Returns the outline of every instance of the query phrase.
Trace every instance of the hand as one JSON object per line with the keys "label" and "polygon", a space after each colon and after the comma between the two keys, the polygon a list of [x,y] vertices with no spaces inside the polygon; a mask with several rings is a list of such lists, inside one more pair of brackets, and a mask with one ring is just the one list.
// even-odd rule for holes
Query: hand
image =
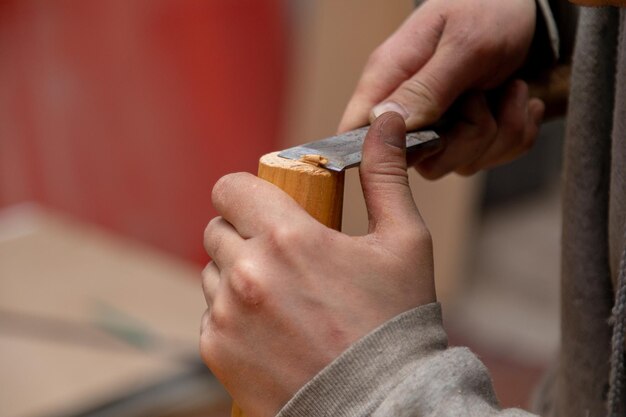
{"label": "hand", "polygon": [[[414,161],[418,170],[425,178],[436,179],[453,170],[464,175],[509,161],[530,148],[534,142],[545,106],[538,98],[529,99],[527,85],[521,80],[507,81],[512,74],[525,60],[535,29],[536,9],[535,0],[426,0],[396,32],[374,51],[369,60],[341,121],[339,130],[344,131],[364,125],[386,111],[396,111],[404,117],[408,129],[420,128],[437,122],[457,99],[461,114],[455,124],[442,132],[444,146],[435,156],[422,154],[422,159]],[[495,104],[496,109],[492,114],[483,91],[501,87],[504,92]]]}
{"label": "hand", "polygon": [[203,271],[203,287],[208,307],[202,321],[200,349],[203,359],[249,417],[272,416],[309,380],[353,343],[383,323],[408,309],[435,301],[432,246],[430,236],[417,210],[408,185],[404,141],[405,125],[400,115],[389,113],[376,119],[365,139],[360,173],[370,219],[368,235],[351,237],[323,226],[312,218],[287,195],[270,183],[248,174],[232,174],[222,178],[213,189],[213,204],[221,215],[210,222],[205,231],[205,248],[213,260]]}

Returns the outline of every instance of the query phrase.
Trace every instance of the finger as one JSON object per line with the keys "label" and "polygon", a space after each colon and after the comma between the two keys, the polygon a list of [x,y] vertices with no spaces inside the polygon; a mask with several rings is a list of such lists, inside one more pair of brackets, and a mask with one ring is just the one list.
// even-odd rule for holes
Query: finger
{"label": "finger", "polygon": [[207,253],[212,259],[215,262],[222,268],[228,267],[235,259],[238,253],[241,253],[241,247],[245,241],[229,223],[221,217],[215,217],[210,221],[205,230],[204,235],[204,246]]}
{"label": "finger", "polygon": [[422,145],[414,151],[407,154],[407,166],[417,166],[421,162],[433,156],[438,154],[444,150],[446,146],[444,138],[440,137],[440,139],[435,141],[428,142]]}
{"label": "finger", "polygon": [[517,141],[517,146],[501,156],[485,163],[483,169],[490,168],[510,162],[528,152],[534,144],[538,134],[542,122],[545,109],[545,105],[542,100],[535,98],[528,101],[525,117],[525,124],[521,140]]}
{"label": "finger", "polygon": [[460,105],[459,119],[451,129],[441,135],[445,148],[437,154],[422,161],[416,165],[418,172],[427,179],[436,179],[461,167],[470,165],[482,156],[496,138],[497,132],[497,124],[491,113],[487,102],[483,93],[476,92],[462,98]]}
{"label": "finger", "polygon": [[409,226],[417,221],[421,222],[419,215],[410,191],[407,172],[405,137],[405,125],[400,115],[391,112],[383,115],[373,122],[364,141],[360,171],[361,182],[369,217],[369,233],[387,233]]}
{"label": "finger", "polygon": [[431,59],[409,79],[405,81],[388,97],[384,101],[373,108],[370,116],[371,120],[388,111],[397,111],[403,116],[408,130],[412,130],[435,123],[458,97],[479,79],[480,69],[472,64],[472,56],[459,49],[458,41],[448,40],[444,37]]}
{"label": "finger", "polygon": [[524,142],[521,146],[527,150],[531,149],[537,139],[545,113],[545,104],[540,98],[530,98],[528,106],[528,121]]}
{"label": "finger", "polygon": [[210,310],[208,307],[203,313],[201,319],[200,330],[201,342],[202,344],[202,340],[205,336],[208,329],[210,314]]}
{"label": "finger", "polygon": [[498,128],[497,138],[483,156],[473,163],[468,165],[464,170],[466,172],[488,167],[499,163],[504,160],[507,155],[517,151],[523,141],[527,115],[528,89],[526,84],[519,80],[511,82],[507,87],[499,103],[499,110],[497,118]]}
{"label": "finger", "polygon": [[215,262],[211,262],[202,270],[202,286],[203,292],[207,306],[211,307],[213,305],[219,284],[220,280],[220,272]]}
{"label": "finger", "polygon": [[337,131],[342,132],[362,126],[368,123],[369,114],[374,106],[379,103],[392,93],[400,84],[418,71],[434,53],[446,23],[441,13],[425,3],[417,9],[397,31],[393,34],[371,54],[345,111]]}
{"label": "finger", "polygon": [[531,148],[537,135],[545,107],[542,101],[538,99],[529,100],[527,83],[517,79],[508,85],[500,102],[500,110],[497,117],[498,131],[496,139],[482,157],[458,171],[464,175],[471,174],[479,170],[493,167],[511,161]]}
{"label": "finger", "polygon": [[274,185],[268,182],[248,173],[237,173],[224,176],[215,184],[212,194],[212,201],[215,208],[237,231],[241,237],[245,239],[253,237],[274,226],[282,224],[287,217],[293,223],[308,221],[310,217],[291,197]]}

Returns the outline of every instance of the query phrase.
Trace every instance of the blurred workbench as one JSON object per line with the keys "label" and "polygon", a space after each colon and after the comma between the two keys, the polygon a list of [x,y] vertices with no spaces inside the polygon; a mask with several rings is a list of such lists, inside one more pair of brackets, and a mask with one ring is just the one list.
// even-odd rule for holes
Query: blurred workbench
{"label": "blurred workbench", "polygon": [[57,415],[106,415],[107,404],[116,404],[135,393],[148,393],[159,387],[159,394],[149,400],[148,408],[158,407],[160,412],[142,410],[131,413],[120,409],[110,415],[196,415],[192,413],[166,411],[175,403],[192,402],[166,388],[165,381],[179,381],[173,388],[185,386],[182,382],[189,374],[204,380],[195,388],[205,407],[228,408],[227,396],[200,362],[197,348],[200,318],[205,308],[199,278],[200,268],[175,259],[165,254],[108,234],[98,229],[28,205],[22,205],[0,210],[0,370],[0,416],[31,417]]}

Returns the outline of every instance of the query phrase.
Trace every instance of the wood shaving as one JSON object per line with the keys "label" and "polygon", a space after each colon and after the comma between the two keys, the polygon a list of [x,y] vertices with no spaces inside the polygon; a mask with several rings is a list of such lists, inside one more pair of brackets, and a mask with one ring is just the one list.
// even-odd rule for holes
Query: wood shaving
{"label": "wood shaving", "polygon": [[328,159],[320,155],[312,154],[308,154],[300,157],[300,161],[313,165],[317,167],[323,166],[327,164],[328,163]]}

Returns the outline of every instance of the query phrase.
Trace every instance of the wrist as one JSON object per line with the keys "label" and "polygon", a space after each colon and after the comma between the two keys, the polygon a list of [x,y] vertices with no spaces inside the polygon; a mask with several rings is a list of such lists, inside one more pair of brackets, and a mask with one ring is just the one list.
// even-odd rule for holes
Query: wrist
{"label": "wrist", "polygon": [[277,417],[297,416],[308,417],[326,416],[343,417],[358,415],[371,415],[402,377],[408,363],[424,358],[436,351],[443,351],[447,346],[447,337],[442,325],[441,310],[439,303],[431,303],[403,313],[390,320],[355,343],[297,392],[279,413]]}

